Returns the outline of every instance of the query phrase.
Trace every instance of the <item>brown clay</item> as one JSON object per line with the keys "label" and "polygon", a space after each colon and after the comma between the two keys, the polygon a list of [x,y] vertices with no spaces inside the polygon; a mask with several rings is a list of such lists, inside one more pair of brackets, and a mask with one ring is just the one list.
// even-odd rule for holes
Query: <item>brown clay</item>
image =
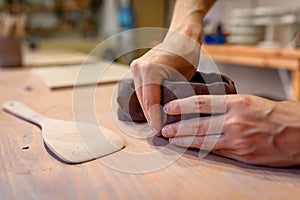
{"label": "brown clay", "polygon": [[[211,73],[207,74],[207,73],[196,72],[196,73],[190,82],[173,82],[166,80],[163,81],[161,88],[161,104],[162,106],[171,101],[177,99],[185,98],[190,96],[197,95],[205,95],[209,94],[212,95],[235,94],[237,93],[234,83],[230,78],[226,76],[221,74]],[[118,115],[119,119],[123,121],[146,122],[146,119],[143,113],[142,109],[135,93],[134,84],[132,80],[124,80],[119,82],[118,93],[117,101],[119,106],[118,109]],[[184,115],[167,115],[162,111],[163,124],[168,124],[176,122],[180,120],[193,118],[194,117],[200,116],[200,114]]]}

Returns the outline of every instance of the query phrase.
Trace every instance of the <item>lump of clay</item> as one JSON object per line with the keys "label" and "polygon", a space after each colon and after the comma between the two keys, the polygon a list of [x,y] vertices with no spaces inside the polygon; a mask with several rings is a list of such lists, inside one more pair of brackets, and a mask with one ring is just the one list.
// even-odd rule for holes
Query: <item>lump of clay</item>
{"label": "lump of clay", "polygon": [[[234,83],[231,79],[224,75],[219,74],[215,73],[206,73],[196,72],[196,73],[190,82],[174,82],[166,80],[163,81],[161,87],[161,104],[162,106],[169,102],[173,100],[178,99],[189,97],[195,95],[212,95],[237,94]],[[126,121],[142,122],[146,122],[146,119],[144,115],[135,92],[134,84],[132,80],[124,80],[119,82],[118,89],[118,95],[117,99],[118,105],[118,116],[119,120]],[[163,124],[168,124],[173,123],[177,121],[185,119],[189,119],[200,115],[201,114],[178,115],[165,115],[163,111],[162,112]]]}

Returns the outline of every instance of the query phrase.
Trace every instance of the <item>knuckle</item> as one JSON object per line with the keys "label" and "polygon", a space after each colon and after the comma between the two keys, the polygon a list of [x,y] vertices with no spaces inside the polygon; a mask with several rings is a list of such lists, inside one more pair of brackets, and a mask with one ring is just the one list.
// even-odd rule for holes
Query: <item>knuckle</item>
{"label": "knuckle", "polygon": [[145,61],[140,59],[135,59],[130,65],[130,69],[133,74],[133,75],[138,76],[138,75],[144,77],[144,78],[148,77],[152,77],[152,76],[157,74],[157,67],[152,67],[156,65],[149,61]]}
{"label": "knuckle", "polygon": [[181,131],[187,133],[184,135],[194,136],[199,134],[197,133],[200,133],[199,129],[200,127],[199,120],[196,118],[192,118],[194,119],[188,119],[179,121],[174,124],[178,124],[179,128]]}
{"label": "knuckle", "polygon": [[245,108],[251,105],[252,101],[252,99],[250,95],[239,95],[238,98],[236,98],[235,102],[234,102],[238,109],[239,108]]}
{"label": "knuckle", "polygon": [[137,58],[136,60],[132,61],[130,65],[131,72],[132,71],[134,71],[140,66],[139,61]]}
{"label": "knuckle", "polygon": [[203,144],[204,145],[203,139],[201,137],[197,137],[193,139],[195,140],[193,142],[195,147],[200,148],[204,148]]}
{"label": "knuckle", "polygon": [[239,139],[235,139],[234,144],[235,153],[239,156],[243,156],[244,157],[251,154],[252,149],[253,145],[249,140],[242,138],[237,138]]}
{"label": "knuckle", "polygon": [[230,119],[226,120],[224,125],[226,130],[234,128],[237,129],[235,128],[240,128],[242,125],[239,118],[235,117],[231,117]]}
{"label": "knuckle", "polygon": [[250,123],[249,125],[248,121],[243,119],[243,116],[234,116],[230,118],[226,120],[225,119],[224,128],[226,130],[230,130],[230,132],[238,133],[239,134],[243,134],[245,130],[249,129]]}
{"label": "knuckle", "polygon": [[196,96],[195,97],[197,98],[193,98],[193,103],[198,104],[203,104],[204,102],[204,98],[200,95]]}
{"label": "knuckle", "polygon": [[198,120],[193,119],[190,123],[190,127],[191,135],[196,135],[202,133],[203,133],[203,129],[205,129],[201,126],[200,125]]}
{"label": "knuckle", "polygon": [[200,110],[199,111],[203,110],[206,104],[206,102],[204,98],[200,95],[196,95],[198,96],[192,97],[192,103],[196,109]]}
{"label": "knuckle", "polygon": [[151,99],[144,99],[143,102],[144,107],[148,110],[151,109],[152,106],[155,105],[155,101]]}
{"label": "knuckle", "polygon": [[208,127],[204,125],[198,120],[196,121],[195,119],[195,122],[193,124],[193,128],[192,130],[194,131],[195,135],[207,135],[208,133]]}
{"label": "knuckle", "polygon": [[130,67],[131,71],[135,71],[141,68],[141,67],[145,67],[146,65],[146,67],[150,65],[151,64],[147,61],[142,61],[141,59],[137,59],[133,61],[132,61],[130,65]]}
{"label": "knuckle", "polygon": [[131,65],[130,68],[130,70],[133,75],[134,76],[138,76],[139,72],[138,74],[138,65]]}

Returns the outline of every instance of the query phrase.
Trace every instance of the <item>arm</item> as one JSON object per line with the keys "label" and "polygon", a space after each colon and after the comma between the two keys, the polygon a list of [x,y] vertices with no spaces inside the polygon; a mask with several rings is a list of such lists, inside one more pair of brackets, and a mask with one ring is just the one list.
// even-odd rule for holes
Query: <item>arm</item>
{"label": "arm", "polygon": [[170,29],[179,32],[188,36],[200,43],[202,42],[202,27],[203,19],[206,14],[213,5],[214,4],[216,0],[177,0],[175,6],[173,15],[172,20],[170,25]]}
{"label": "arm", "polygon": [[132,62],[131,66],[131,70],[133,74],[135,86],[138,98],[143,110],[149,124],[157,134],[161,129],[161,118],[159,105],[161,100],[160,84],[164,78],[171,80],[184,80],[190,80],[196,71],[198,65],[200,53],[200,46],[202,35],[202,21],[204,16],[213,4],[214,4],[215,0],[177,0],[175,6],[170,28],[163,42],[152,49],[140,58]]}

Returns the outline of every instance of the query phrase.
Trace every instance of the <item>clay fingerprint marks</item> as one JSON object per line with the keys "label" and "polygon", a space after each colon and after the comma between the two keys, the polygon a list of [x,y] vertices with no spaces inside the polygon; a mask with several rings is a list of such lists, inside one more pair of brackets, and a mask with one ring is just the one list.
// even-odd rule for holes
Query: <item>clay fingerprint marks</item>
{"label": "clay fingerprint marks", "polygon": [[115,133],[103,127],[92,124],[59,120],[48,118],[36,113],[23,104],[16,102],[10,102],[3,104],[3,108],[10,113],[18,117],[27,121],[32,122],[42,127],[42,135],[45,143],[54,154],[66,163],[81,163],[105,156],[113,153],[123,148],[125,144],[123,139]]}

